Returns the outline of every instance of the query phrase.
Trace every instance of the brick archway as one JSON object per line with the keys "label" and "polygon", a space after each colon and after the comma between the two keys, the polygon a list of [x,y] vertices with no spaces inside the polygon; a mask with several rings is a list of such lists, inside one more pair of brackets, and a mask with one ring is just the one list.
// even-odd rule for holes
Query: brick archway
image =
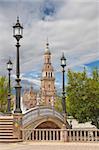
{"label": "brick archway", "polygon": [[47,121],[45,122],[44,122],[40,124],[35,128],[37,129],[59,129],[59,126],[53,122],[51,121]]}

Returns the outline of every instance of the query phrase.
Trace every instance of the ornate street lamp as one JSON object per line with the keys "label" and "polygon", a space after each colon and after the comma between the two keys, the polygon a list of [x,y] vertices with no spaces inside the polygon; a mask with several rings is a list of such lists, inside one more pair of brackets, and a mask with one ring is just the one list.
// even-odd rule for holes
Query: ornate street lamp
{"label": "ornate street lamp", "polygon": [[62,104],[63,110],[63,114],[66,114],[66,104],[65,97],[66,99],[65,92],[65,78],[64,73],[65,75],[65,69],[64,69],[66,65],[66,59],[64,55],[64,54],[63,52],[61,59],[61,64],[62,68],[63,78],[61,79],[63,79],[62,92]]}
{"label": "ornate street lamp", "polygon": [[8,98],[7,111],[8,114],[11,114],[11,85],[10,82],[11,84],[10,79],[11,74],[12,66],[13,65],[10,59],[9,60],[7,63],[8,77]]}
{"label": "ornate street lamp", "polygon": [[16,81],[17,83],[15,88],[16,90],[16,104],[14,113],[22,113],[22,112],[20,104],[21,96],[21,91],[20,80],[21,82],[20,75],[20,61],[19,57],[20,59],[19,54],[19,48],[20,46],[19,41],[23,36],[23,28],[19,21],[19,17],[17,17],[17,22],[13,27],[13,36],[16,38],[17,42],[16,46],[17,48],[17,53],[16,68]]}

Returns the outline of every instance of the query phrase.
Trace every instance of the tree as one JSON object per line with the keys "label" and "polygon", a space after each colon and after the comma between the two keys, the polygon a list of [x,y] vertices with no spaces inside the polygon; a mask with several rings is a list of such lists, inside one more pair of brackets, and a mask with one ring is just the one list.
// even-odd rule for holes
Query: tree
{"label": "tree", "polygon": [[74,72],[70,70],[68,70],[68,84],[66,90],[68,99],[67,100],[69,105],[68,108],[69,113],[80,122],[84,122],[91,121],[95,126],[99,128],[99,73],[98,69],[94,69],[92,73],[92,77],[88,77],[85,68],[83,72]]}
{"label": "tree", "polygon": [[58,96],[56,97],[55,108],[56,110],[61,113],[62,111],[62,97]]}
{"label": "tree", "polygon": [[3,77],[0,77],[0,112],[6,112],[7,110],[7,95],[8,91],[7,80],[5,76],[1,76]]}

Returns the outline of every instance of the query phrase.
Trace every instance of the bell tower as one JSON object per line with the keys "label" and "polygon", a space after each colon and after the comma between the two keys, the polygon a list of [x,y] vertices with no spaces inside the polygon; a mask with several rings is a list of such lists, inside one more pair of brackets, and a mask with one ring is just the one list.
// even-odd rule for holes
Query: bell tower
{"label": "bell tower", "polygon": [[49,49],[49,44],[47,41],[46,46],[46,47],[44,55],[44,63],[42,71],[41,84],[41,104],[43,104],[49,106],[54,106],[55,100],[56,91],[55,87],[55,83],[54,70],[51,63],[51,53]]}

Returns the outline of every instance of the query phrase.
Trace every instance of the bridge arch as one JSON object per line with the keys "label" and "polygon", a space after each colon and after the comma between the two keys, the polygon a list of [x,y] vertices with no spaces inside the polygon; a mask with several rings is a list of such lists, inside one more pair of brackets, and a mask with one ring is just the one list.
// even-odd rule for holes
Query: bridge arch
{"label": "bridge arch", "polygon": [[60,129],[60,128],[57,124],[57,123],[50,121],[46,121],[41,123],[35,128],[38,129]]}
{"label": "bridge arch", "polygon": [[[40,129],[46,128],[46,129],[50,128],[50,129],[52,128],[57,129],[61,129],[64,123],[64,119],[63,115],[58,112],[50,107],[40,106],[38,107],[36,107],[29,110],[23,115],[22,124],[23,122],[23,128],[27,128],[28,130],[28,128],[33,129],[38,129],[42,128]],[[68,123],[67,124],[67,128],[69,128]]]}

